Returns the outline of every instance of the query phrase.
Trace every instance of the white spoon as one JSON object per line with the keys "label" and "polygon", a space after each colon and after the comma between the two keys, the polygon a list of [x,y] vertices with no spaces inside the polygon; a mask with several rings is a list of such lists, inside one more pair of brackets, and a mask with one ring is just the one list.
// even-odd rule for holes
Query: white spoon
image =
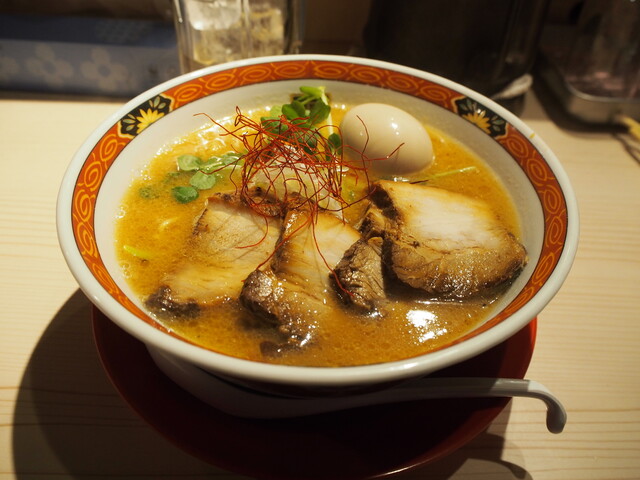
{"label": "white spoon", "polygon": [[226,413],[240,417],[269,419],[298,417],[371,405],[388,404],[407,401],[442,398],[521,397],[537,398],[545,402],[547,409],[546,424],[549,431],[553,433],[561,433],[566,423],[567,414],[559,400],[543,385],[532,380],[520,379],[470,377],[435,378],[423,378],[411,381],[386,389],[374,392],[337,397],[286,397],[260,392],[227,382],[201,369],[155,349],[149,349],[151,356],[160,369],[177,384],[204,402]]}

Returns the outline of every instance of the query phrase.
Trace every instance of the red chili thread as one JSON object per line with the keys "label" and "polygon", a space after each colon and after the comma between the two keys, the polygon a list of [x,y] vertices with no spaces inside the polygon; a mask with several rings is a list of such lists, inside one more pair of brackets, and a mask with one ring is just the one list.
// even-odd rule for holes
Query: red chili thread
{"label": "red chili thread", "polygon": [[[222,136],[228,135],[241,142],[246,152],[241,156],[242,166],[234,165],[232,169],[241,168],[240,185],[236,184],[230,175],[231,180],[245,203],[257,213],[264,217],[268,229],[268,217],[272,217],[273,204],[270,197],[292,209],[305,208],[309,213],[305,222],[279,241],[274,250],[258,268],[266,264],[280,247],[294,235],[310,224],[316,248],[339,288],[349,295],[354,295],[343,287],[337,275],[320,250],[315,231],[319,209],[335,212],[339,212],[368,198],[371,192],[370,181],[365,162],[382,159],[369,159],[362,153],[345,144],[338,153],[332,147],[324,133],[333,129],[340,133],[339,126],[326,125],[315,128],[303,125],[304,119],[287,119],[284,115],[277,119],[258,121],[244,115],[237,106],[232,130],[205,114],[208,119],[223,130]],[[356,186],[362,174],[366,183],[365,195],[350,202],[342,197],[343,174],[347,169],[354,172]],[[344,160],[343,152],[346,147],[360,156],[361,165],[355,165]],[[255,195],[254,187],[261,174],[267,184],[263,195]],[[370,137],[362,119],[366,135],[365,150]],[[257,244],[238,247],[248,248],[259,244],[267,235],[266,230],[264,236]],[[278,181],[285,187],[282,192],[278,192]],[[332,200],[338,204],[336,208],[328,204]],[[290,184],[295,184],[299,188],[289,188]],[[319,207],[323,202],[327,202],[327,206]],[[224,166],[211,173],[223,170]]]}

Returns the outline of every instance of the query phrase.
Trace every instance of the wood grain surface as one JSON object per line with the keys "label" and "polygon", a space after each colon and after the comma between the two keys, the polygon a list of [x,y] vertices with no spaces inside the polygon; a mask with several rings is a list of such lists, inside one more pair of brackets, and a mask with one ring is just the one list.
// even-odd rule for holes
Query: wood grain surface
{"label": "wood grain surface", "polygon": [[[0,96],[0,294],[2,309],[0,321],[0,479],[147,479],[151,478],[240,480],[244,478],[207,464],[178,449],[138,417],[119,396],[104,373],[93,342],[90,319],[90,302],[79,290],[59,250],[55,226],[55,203],[60,182],[71,156],[94,128],[122,105],[120,101],[4,94]],[[522,117],[557,154],[570,176],[578,198],[581,215],[581,240],[576,261],[564,287],[539,317],[536,349],[527,377],[545,384],[564,404],[570,417],[564,433],[551,435],[544,426],[544,405],[535,400],[514,399],[486,431],[466,446],[443,460],[396,477],[400,479],[530,480],[585,479],[640,479],[640,163],[624,148],[625,135],[587,129],[573,124],[530,93]]]}

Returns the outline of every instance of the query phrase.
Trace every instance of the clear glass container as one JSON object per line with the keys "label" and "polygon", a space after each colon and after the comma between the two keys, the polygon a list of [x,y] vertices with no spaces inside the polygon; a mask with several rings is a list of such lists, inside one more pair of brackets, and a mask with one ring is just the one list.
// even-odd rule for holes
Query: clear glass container
{"label": "clear glass container", "polygon": [[578,90],[591,95],[624,98],[640,98],[640,1],[624,0],[589,0],[584,3],[577,25],[569,39],[569,49],[564,52],[564,58],[558,58],[559,65],[566,80]]}
{"label": "clear glass container", "polygon": [[619,124],[624,117],[640,119],[640,0],[584,0],[568,15],[551,18],[544,27],[541,45],[541,52],[538,71],[540,77],[559,101],[565,111],[580,121],[593,124]]}
{"label": "clear glass container", "polygon": [[245,58],[297,52],[300,43],[299,26],[299,9],[297,0],[174,0],[174,18],[179,48],[181,69],[185,72],[212,65]]}

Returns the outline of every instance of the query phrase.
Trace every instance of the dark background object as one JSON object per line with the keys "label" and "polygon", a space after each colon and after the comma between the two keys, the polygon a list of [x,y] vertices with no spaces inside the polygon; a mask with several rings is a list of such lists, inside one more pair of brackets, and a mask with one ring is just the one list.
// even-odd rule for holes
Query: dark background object
{"label": "dark background object", "polygon": [[547,10],[548,0],[404,0],[400,1],[382,0],[373,0],[364,35],[365,52],[368,57],[395,62],[434,73],[458,82],[489,96],[496,94],[511,82],[529,72],[535,59],[541,29]]}
{"label": "dark background object", "polygon": [[586,0],[575,3],[565,15],[554,15],[548,19],[542,33],[539,61],[535,71],[554,98],[570,116],[586,124],[601,125],[619,125],[623,116],[640,119],[640,2],[636,0]]}

